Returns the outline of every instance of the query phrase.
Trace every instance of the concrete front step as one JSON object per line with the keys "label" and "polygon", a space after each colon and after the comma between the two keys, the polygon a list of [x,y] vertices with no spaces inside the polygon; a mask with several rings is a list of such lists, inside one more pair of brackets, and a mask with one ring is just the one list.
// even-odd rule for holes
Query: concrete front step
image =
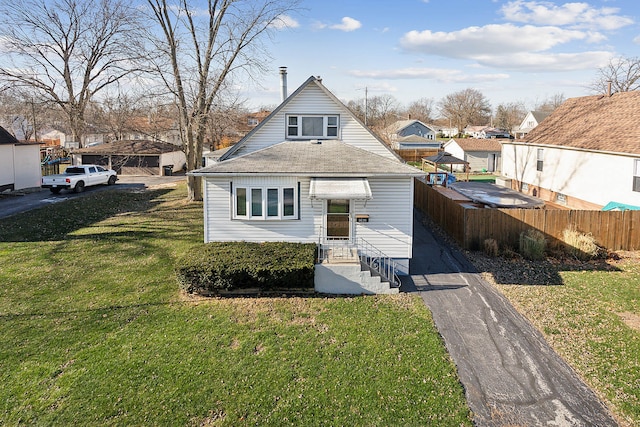
{"label": "concrete front step", "polygon": [[333,294],[351,294],[355,295],[364,294],[398,294],[399,288],[391,288],[389,282],[383,281],[379,275],[372,276],[371,271],[362,269],[358,259],[354,262],[346,263],[338,263],[324,262],[315,266],[315,289],[317,292]]}

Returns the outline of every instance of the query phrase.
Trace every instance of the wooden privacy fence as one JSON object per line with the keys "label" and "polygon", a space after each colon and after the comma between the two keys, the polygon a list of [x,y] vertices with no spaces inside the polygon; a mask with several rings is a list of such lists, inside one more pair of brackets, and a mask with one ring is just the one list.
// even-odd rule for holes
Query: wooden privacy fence
{"label": "wooden privacy fence", "polygon": [[395,152],[407,162],[421,162],[423,157],[427,157],[432,156],[438,154],[439,150],[437,149],[432,149],[426,148],[424,149],[407,149],[395,150]]}
{"label": "wooden privacy fence", "polygon": [[574,229],[583,233],[591,233],[598,244],[610,250],[640,250],[640,211],[605,211],[538,209],[495,209],[466,207],[450,199],[436,191],[420,179],[415,179],[414,205],[428,215],[458,242],[464,249],[475,250],[481,248],[483,241],[490,238],[495,239],[499,245],[517,248],[520,233],[534,228],[545,234],[551,247],[559,247],[562,243],[564,229]]}

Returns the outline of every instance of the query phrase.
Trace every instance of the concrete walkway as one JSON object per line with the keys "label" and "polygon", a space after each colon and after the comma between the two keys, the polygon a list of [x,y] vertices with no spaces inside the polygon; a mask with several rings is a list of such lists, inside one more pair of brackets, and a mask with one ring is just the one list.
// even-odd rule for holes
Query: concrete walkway
{"label": "concrete walkway", "polygon": [[552,350],[537,330],[499,293],[476,273],[473,267],[460,252],[441,241],[422,225],[420,216],[416,214],[414,225],[414,251],[409,275],[403,279],[402,291],[419,292],[432,313],[437,327],[458,370],[476,426],[615,426],[618,425],[603,404],[568,365]]}

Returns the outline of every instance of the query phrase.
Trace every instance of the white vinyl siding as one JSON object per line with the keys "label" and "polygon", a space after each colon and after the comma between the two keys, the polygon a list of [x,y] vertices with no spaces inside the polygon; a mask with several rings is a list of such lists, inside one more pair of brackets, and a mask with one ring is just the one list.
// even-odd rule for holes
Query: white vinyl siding
{"label": "white vinyl siding", "polygon": [[287,133],[287,116],[292,115],[301,115],[338,116],[339,122],[337,126],[337,138],[348,144],[367,150],[390,159],[397,160],[397,158],[384,144],[374,137],[371,133],[352,117],[351,113],[342,105],[337,103],[314,83],[311,83],[294,98],[281,110],[267,121],[262,123],[262,127],[256,130],[249,140],[244,141],[243,145],[232,157],[236,157],[285,141]]}
{"label": "white vinyl siding", "polygon": [[355,223],[355,236],[365,240],[387,255],[394,258],[412,258],[413,210],[413,178],[398,178],[394,179],[378,178],[368,178],[372,194],[372,200],[366,201],[353,201],[353,214],[369,214],[369,222]]}
{"label": "white vinyl siding", "polygon": [[[271,241],[285,241],[318,243],[317,237],[321,226],[322,205],[315,202],[313,208],[308,198],[309,184],[309,179],[297,179],[293,177],[217,178],[205,177],[205,242],[218,241],[250,241],[254,242]],[[233,219],[233,205],[232,182],[234,187],[238,186],[243,188],[260,187],[265,189],[274,188],[295,188],[295,198],[300,200],[294,220],[267,220],[259,221],[251,220]],[[292,195],[283,191],[284,210],[292,209],[286,205]],[[300,195],[298,195],[298,181],[300,181]]]}
{"label": "white vinyl siding", "polygon": [[537,173],[537,150],[539,146],[515,142],[503,143],[502,156],[502,174],[506,177],[554,192],[566,195],[568,199],[573,198],[603,206],[612,201],[634,205],[640,205],[640,194],[632,189],[635,156],[630,154],[618,154],[544,146],[544,169],[553,173]]}
{"label": "white vinyl siding", "polygon": [[[319,200],[312,201],[308,198],[310,178],[297,179],[289,177],[237,178],[207,178],[205,180],[206,201],[205,210],[205,241],[284,241],[317,243],[323,235],[323,213],[324,201]],[[373,199],[366,201],[351,201],[351,215],[364,214],[369,215],[369,222],[363,223],[354,222],[352,238],[362,238],[390,257],[407,260],[412,256],[413,210],[413,178],[369,178]],[[263,186],[296,187],[300,182],[299,205],[299,221],[265,221],[235,220],[231,219],[233,210],[231,192],[231,180],[235,186]]]}

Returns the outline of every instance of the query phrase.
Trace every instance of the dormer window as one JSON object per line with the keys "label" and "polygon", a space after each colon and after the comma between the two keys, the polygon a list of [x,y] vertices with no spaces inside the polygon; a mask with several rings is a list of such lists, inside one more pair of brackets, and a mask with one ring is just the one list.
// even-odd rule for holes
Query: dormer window
{"label": "dormer window", "polygon": [[338,137],[339,120],[339,116],[335,115],[286,115],[287,129],[287,138],[292,139],[301,139],[324,138],[334,139]]}

